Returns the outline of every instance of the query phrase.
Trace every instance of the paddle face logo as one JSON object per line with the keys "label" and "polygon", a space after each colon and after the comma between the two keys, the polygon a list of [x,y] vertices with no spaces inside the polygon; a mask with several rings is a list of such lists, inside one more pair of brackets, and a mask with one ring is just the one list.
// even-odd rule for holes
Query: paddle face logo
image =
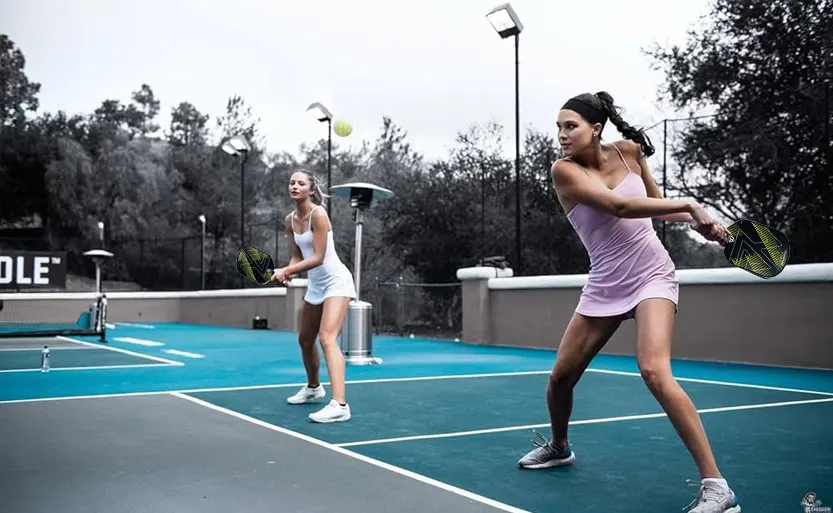
{"label": "paddle face logo", "polygon": [[271,278],[274,265],[270,255],[257,248],[250,246],[245,246],[239,250],[237,261],[237,271],[249,279],[258,283],[264,283]]}
{"label": "paddle face logo", "polygon": [[740,220],[727,228],[734,240],[726,244],[723,252],[730,263],[759,277],[766,279],[777,276],[787,265],[790,254],[790,243],[786,236],[778,230],[774,230],[762,224],[747,220]]}

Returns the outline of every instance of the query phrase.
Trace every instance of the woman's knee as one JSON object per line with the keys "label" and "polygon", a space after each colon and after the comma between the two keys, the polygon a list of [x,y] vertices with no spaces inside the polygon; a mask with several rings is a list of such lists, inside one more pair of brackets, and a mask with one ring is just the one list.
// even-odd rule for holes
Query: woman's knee
{"label": "woman's knee", "polygon": [[324,348],[333,347],[337,345],[338,332],[334,330],[325,329],[321,329],[318,334],[318,338],[321,344]]}
{"label": "woman's knee", "polygon": [[299,333],[298,340],[299,346],[304,350],[309,350],[314,348],[316,339],[316,332],[303,332]]}
{"label": "woman's knee", "polygon": [[580,378],[581,371],[578,365],[571,365],[567,363],[558,362],[550,373],[549,380],[549,388],[572,388],[577,384]]}
{"label": "woman's knee", "polygon": [[663,386],[673,381],[672,374],[670,368],[670,362],[664,360],[659,358],[644,358],[638,360],[638,367],[642,378],[649,389],[656,391],[661,390]]}

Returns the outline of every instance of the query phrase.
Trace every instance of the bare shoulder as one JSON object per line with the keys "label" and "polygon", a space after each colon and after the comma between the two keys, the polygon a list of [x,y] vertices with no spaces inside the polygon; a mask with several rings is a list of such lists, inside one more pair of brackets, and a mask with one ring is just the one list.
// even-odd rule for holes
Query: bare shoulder
{"label": "bare shoulder", "polygon": [[631,140],[627,139],[621,139],[614,142],[613,143],[623,154],[625,157],[629,157],[635,160],[641,158],[643,153],[642,148],[639,144]]}
{"label": "bare shoulder", "polygon": [[631,170],[637,174],[641,174],[641,162],[643,158],[643,151],[641,146],[636,142],[626,139],[621,139],[612,143],[622,154]]}
{"label": "bare shoulder", "polygon": [[325,208],[323,207],[313,208],[313,210],[311,213],[312,224],[314,228],[328,230],[330,226],[329,217]]}
{"label": "bare shoulder", "polygon": [[580,170],[579,166],[574,162],[566,158],[562,158],[555,161],[552,166],[551,170],[553,181],[556,186],[571,182]]}
{"label": "bare shoulder", "polygon": [[289,212],[285,217],[284,222],[284,226],[287,230],[291,230],[292,228],[292,220],[293,212]]}

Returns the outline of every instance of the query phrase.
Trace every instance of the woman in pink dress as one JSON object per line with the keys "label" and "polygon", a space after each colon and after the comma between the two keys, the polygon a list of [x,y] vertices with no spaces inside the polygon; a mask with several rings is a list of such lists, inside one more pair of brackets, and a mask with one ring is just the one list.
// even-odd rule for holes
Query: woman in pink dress
{"label": "woman in pink dress", "polygon": [[[645,158],[655,153],[649,138],[623,121],[608,92],[581,94],[567,101],[558,115],[559,142],[565,156],[552,165],[552,177],[557,198],[589,255],[590,271],[575,312],[562,338],[547,389],[547,402],[551,420],[552,440],[548,442],[540,433],[541,442],[518,462],[522,468],[537,469],[572,464],[576,457],[568,441],[567,430],[572,408],[573,389],[593,358],[626,319],[635,319],[637,329],[636,359],[644,381],[667,415],[698,467],[701,478],[700,492],[691,505],[690,513],[737,513],[741,511],[737,499],[718,469],[698,413],[691,400],[672,376],[670,358],[674,318],[677,311],[678,289],[674,263],[653,229],[651,218],[690,223],[706,238],[725,244],[729,233],[694,201],[664,199],[650,173]],[[607,144],[601,143],[601,134],[608,119],[626,139]]]}

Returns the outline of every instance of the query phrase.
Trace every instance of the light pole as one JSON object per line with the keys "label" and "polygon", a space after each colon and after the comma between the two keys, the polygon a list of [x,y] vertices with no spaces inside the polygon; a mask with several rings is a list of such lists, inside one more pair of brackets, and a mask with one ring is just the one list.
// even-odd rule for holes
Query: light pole
{"label": "light pole", "polygon": [[251,147],[247,140],[241,136],[234,136],[221,145],[222,150],[228,154],[236,157],[242,155],[241,162],[241,203],[240,236],[240,247],[242,248],[245,243],[244,237],[245,229],[244,227],[245,219],[244,209],[245,205],[244,180],[245,174],[245,167]]}
{"label": "light pole", "polygon": [[494,8],[487,15],[487,19],[502,39],[514,36],[515,42],[515,138],[516,154],[515,159],[516,203],[515,229],[516,233],[515,248],[515,257],[519,275],[522,271],[521,246],[521,205],[520,182],[520,134],[519,111],[519,35],[523,30],[523,26],[511,5],[507,3]]}
{"label": "light pole", "polygon": [[[332,114],[324,105],[319,102],[314,102],[307,109],[314,117],[318,122],[326,122],[328,126],[327,168],[327,194],[329,195],[331,184],[331,158],[332,136],[332,122],[333,118]],[[329,217],[331,217],[331,202],[328,197],[327,204],[327,212]]]}
{"label": "light pole", "polygon": [[201,223],[201,288],[205,290],[205,247],[206,225],[206,220],[205,216],[201,214],[198,218]]}

